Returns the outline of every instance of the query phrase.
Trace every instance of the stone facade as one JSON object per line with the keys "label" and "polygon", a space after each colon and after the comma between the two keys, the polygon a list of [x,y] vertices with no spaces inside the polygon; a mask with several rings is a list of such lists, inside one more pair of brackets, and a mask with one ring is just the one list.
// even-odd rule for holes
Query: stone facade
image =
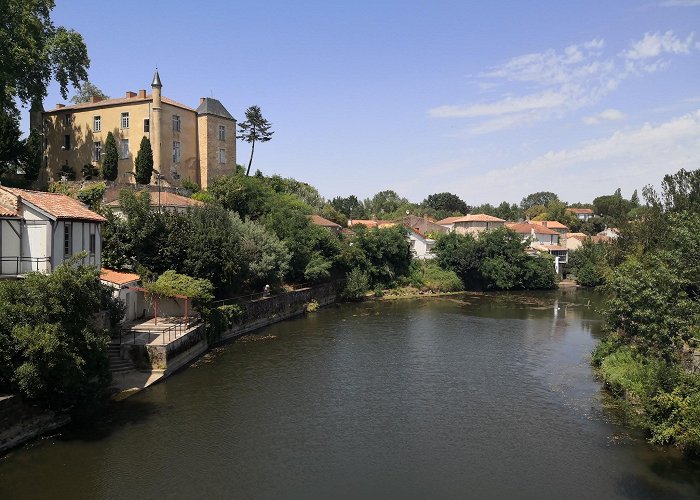
{"label": "stone facade", "polygon": [[[108,132],[113,132],[120,156],[116,183],[134,183],[135,160],[143,137],[150,139],[154,160],[154,167],[163,177],[163,185],[179,186],[184,179],[189,179],[205,189],[217,178],[235,171],[236,159],[235,135],[237,123],[219,101],[214,100],[218,109],[224,110],[228,118],[206,114],[202,115],[197,110],[162,96],[160,78],[156,72],[152,85],[152,93],[148,94],[143,90],[128,92],[121,98],[103,100],[93,99],[89,102],[68,106],[58,105],[53,109],[42,113],[34,110],[31,123],[41,123],[45,137],[44,167],[40,181],[44,183],[60,179],[63,165],[72,168],[79,180],[84,165],[91,165],[101,170]],[[225,123],[226,141],[218,141],[218,126]],[[226,148],[226,162],[218,163],[218,150]],[[37,113],[41,113],[43,120],[36,120]],[[203,125],[206,129],[204,134],[200,129]],[[152,183],[157,182],[154,174]]]}

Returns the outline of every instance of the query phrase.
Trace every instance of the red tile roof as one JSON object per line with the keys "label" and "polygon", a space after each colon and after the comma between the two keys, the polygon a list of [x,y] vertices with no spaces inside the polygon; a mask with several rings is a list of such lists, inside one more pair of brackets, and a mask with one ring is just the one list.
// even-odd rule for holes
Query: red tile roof
{"label": "red tile roof", "polygon": [[565,236],[567,238],[571,238],[576,239],[583,242],[584,241],[588,238],[589,238],[589,236],[583,233],[566,233]]}
{"label": "red tile roof", "polygon": [[454,223],[465,222],[505,222],[505,220],[500,218],[484,214],[471,214],[463,217],[460,217],[453,221]]}
{"label": "red tile roof", "polygon": [[576,214],[593,214],[593,210],[588,208],[567,208],[566,210]]}
{"label": "red tile roof", "polygon": [[121,285],[140,280],[140,276],[137,274],[122,272],[117,271],[105,268],[101,268],[101,279],[108,282],[116,284]]}
{"label": "red tile roof", "polygon": [[[86,102],[52,109],[45,112],[46,114],[57,113],[74,110],[79,111],[85,109],[98,108],[117,105],[128,104],[144,103],[152,101],[152,95],[149,94],[144,97],[126,97],[110,99],[107,99],[95,102]],[[163,103],[182,108],[190,111],[195,112],[193,108],[166,97],[162,96],[160,101]]]}
{"label": "red tile roof", "polygon": [[441,225],[447,225],[451,224],[465,216],[451,216],[453,217],[448,217],[439,221],[436,222],[436,224]]}
{"label": "red tile roof", "polygon": [[[176,194],[171,192],[161,191],[160,194],[160,205],[166,207],[185,208],[195,206],[200,206],[204,205],[204,202]],[[159,193],[156,191],[149,191],[150,199],[150,205],[156,208],[159,204]],[[120,207],[120,202],[118,198],[106,204],[106,205],[112,207]]]}
{"label": "red tile roof", "polygon": [[88,209],[85,205],[74,199],[66,195],[61,194],[26,190],[15,188],[2,188],[34,206],[58,219],[66,219],[83,220],[99,222],[106,222],[106,219],[100,215]]}
{"label": "red tile roof", "polygon": [[311,223],[321,226],[333,228],[340,228],[342,227],[338,224],[322,217],[315,214],[310,216]]}
{"label": "red tile roof", "polygon": [[555,221],[537,221],[535,222],[539,222],[544,226],[551,229],[569,229],[568,227],[558,221],[553,220]]}
{"label": "red tile roof", "polygon": [[17,212],[9,208],[0,205],[0,217],[18,217],[18,216]]}
{"label": "red tile roof", "polygon": [[555,235],[559,235],[559,233],[542,225],[538,224],[524,222],[522,223],[506,223],[506,227],[520,234],[532,234],[533,229],[536,234]]}

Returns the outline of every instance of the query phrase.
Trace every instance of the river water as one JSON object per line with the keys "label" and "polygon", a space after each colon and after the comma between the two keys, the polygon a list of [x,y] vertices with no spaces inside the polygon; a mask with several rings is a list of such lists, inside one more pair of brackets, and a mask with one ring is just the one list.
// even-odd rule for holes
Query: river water
{"label": "river water", "polygon": [[496,498],[568,499],[585,498],[694,498],[700,496],[700,467],[670,450],[655,449],[611,420],[603,405],[604,397],[587,361],[600,332],[599,296],[583,291],[473,295],[377,302],[333,307],[264,329],[256,336],[219,348],[171,378],[116,405],[110,414],[88,427],[69,429],[35,442],[0,459],[0,498],[137,498],[158,499],[191,498],[399,498],[403,499]]}

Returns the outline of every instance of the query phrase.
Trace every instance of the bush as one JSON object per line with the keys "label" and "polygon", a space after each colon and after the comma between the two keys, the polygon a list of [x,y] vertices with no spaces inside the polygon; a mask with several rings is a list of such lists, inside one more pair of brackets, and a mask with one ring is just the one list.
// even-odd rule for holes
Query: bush
{"label": "bush", "polygon": [[74,169],[68,165],[63,165],[60,170],[61,176],[66,178],[66,180],[73,181],[76,177],[76,173]]}
{"label": "bush", "polygon": [[417,288],[428,290],[434,292],[449,292],[462,291],[464,288],[462,281],[454,271],[442,269],[436,262],[430,261],[413,261],[411,268],[410,283]]}
{"label": "bush", "polygon": [[106,190],[106,185],[103,183],[97,183],[84,188],[77,192],[76,198],[93,210],[98,209],[101,203],[104,194]]}
{"label": "bush", "polygon": [[86,164],[82,167],[81,172],[84,180],[90,180],[99,176],[99,170],[94,166],[90,164]]}
{"label": "bush", "polygon": [[346,285],[343,294],[343,298],[347,300],[351,300],[355,301],[363,298],[369,289],[369,277],[367,273],[362,271],[358,268],[354,268],[348,273]]}

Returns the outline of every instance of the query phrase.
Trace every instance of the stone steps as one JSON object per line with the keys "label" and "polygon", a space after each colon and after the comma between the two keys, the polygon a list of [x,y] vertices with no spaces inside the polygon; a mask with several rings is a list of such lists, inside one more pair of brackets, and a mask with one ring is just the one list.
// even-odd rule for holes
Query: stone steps
{"label": "stone steps", "polygon": [[109,361],[109,365],[110,371],[114,373],[123,372],[134,370],[133,364],[130,360],[122,359],[120,355],[120,346],[117,344],[110,344],[108,348]]}

